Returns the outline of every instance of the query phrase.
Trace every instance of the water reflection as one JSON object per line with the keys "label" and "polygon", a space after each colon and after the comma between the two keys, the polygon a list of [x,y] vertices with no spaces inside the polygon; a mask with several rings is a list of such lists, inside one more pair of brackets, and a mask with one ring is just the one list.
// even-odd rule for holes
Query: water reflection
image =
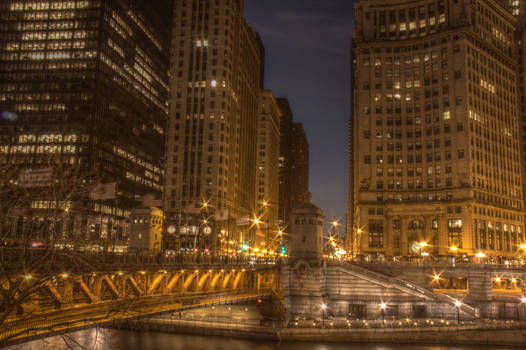
{"label": "water reflection", "polygon": [[[64,336],[58,336],[32,342],[9,348],[9,350],[68,350],[72,349],[79,350],[83,349],[98,350],[145,350],[149,349],[160,350],[285,350],[470,350],[497,349],[496,347],[468,346],[413,345],[405,344],[366,344],[344,343],[279,343],[251,341],[228,338],[180,335],[165,333],[141,332],[107,329],[94,329],[76,332]],[[498,348],[502,350],[512,350],[509,348]]]}

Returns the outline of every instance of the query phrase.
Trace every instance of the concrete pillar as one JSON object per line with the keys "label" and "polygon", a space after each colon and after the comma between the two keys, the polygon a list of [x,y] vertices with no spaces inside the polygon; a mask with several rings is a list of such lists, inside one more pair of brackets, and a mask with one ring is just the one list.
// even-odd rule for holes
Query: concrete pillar
{"label": "concrete pillar", "polygon": [[478,271],[476,272],[471,272],[468,276],[468,297],[470,301],[476,304],[480,305],[480,312],[482,317],[487,318],[493,318],[498,310],[491,306],[492,293],[491,276],[488,272],[482,271]]}

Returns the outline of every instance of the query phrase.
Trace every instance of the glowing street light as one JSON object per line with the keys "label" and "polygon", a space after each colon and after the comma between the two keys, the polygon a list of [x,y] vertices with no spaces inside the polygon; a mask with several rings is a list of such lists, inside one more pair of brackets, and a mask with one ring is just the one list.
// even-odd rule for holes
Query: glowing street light
{"label": "glowing street light", "polygon": [[433,277],[434,281],[439,282],[440,278],[441,277],[437,274],[436,273]]}
{"label": "glowing street light", "polygon": [[455,305],[457,308],[457,324],[461,323],[460,322],[460,312],[461,302],[458,300],[455,301]]}
{"label": "glowing street light", "polygon": [[34,277],[30,274],[28,274],[23,277],[27,280],[33,279],[32,278]]}
{"label": "glowing street light", "polygon": [[484,258],[487,256],[482,252],[478,252],[476,255],[477,258]]}
{"label": "glowing street light", "polygon": [[451,246],[450,249],[452,252],[456,252],[458,249],[459,248],[455,246]]}

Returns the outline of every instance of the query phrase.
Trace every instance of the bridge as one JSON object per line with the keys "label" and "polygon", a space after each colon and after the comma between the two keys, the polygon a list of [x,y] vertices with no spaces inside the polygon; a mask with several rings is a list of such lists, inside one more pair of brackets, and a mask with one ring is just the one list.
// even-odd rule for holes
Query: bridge
{"label": "bridge", "polygon": [[[123,320],[228,303],[247,303],[266,298],[274,302],[273,307],[285,322],[299,318],[316,319],[324,317],[320,305],[324,304],[333,317],[368,319],[378,319],[384,312],[380,305],[386,306],[391,318],[442,318],[472,320],[481,318],[498,319],[526,319],[526,304],[522,299],[526,294],[526,270],[524,265],[464,264],[442,262],[404,263],[386,262],[380,264],[296,258],[280,261],[263,258],[258,259],[241,257],[181,255],[177,256],[122,254],[91,254],[76,252],[55,252],[53,256],[37,251],[14,252],[0,250],[0,267],[9,267],[9,271],[3,271],[1,281],[0,330],[0,346],[101,325],[109,325]],[[22,260],[27,264],[16,264]]]}
{"label": "bridge", "polygon": [[[210,306],[219,304],[247,302],[277,295],[279,287],[279,276],[276,272],[276,263],[267,259],[251,259],[204,256],[173,256],[122,254],[77,254],[58,254],[46,270],[35,273],[25,271],[21,266],[2,264],[14,268],[1,282],[3,294],[15,290],[13,299],[21,302],[8,305],[3,299],[1,312],[8,313],[0,326],[0,345],[9,343],[18,342],[100,325],[109,324],[116,321],[162,313]],[[36,250],[29,261],[42,260]],[[2,258],[9,260],[9,254],[4,254]]]}

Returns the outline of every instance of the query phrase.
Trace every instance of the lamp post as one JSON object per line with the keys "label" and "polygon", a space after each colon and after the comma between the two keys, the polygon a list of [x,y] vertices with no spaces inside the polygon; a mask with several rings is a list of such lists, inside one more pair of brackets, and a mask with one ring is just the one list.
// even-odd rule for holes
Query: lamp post
{"label": "lamp post", "polygon": [[456,252],[458,251],[458,247],[456,246],[452,246],[449,248],[452,253],[452,262],[454,267],[456,263],[455,259],[456,257]]}
{"label": "lamp post", "polygon": [[457,324],[460,324],[460,312],[461,302],[458,300],[455,301],[455,305],[457,308]]}
{"label": "lamp post", "polygon": [[386,304],[382,302],[380,305],[381,309],[382,321],[382,325],[385,326],[385,310],[387,306]]}
{"label": "lamp post", "polygon": [[327,307],[328,306],[324,303],[321,304],[322,314],[322,328],[326,327],[325,326],[325,311]]}

